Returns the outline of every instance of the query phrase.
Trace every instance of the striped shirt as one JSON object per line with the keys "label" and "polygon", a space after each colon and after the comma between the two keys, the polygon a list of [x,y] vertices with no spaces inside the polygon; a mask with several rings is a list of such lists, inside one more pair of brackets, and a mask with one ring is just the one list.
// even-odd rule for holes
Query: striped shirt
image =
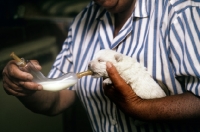
{"label": "striped shirt", "polygon": [[[130,17],[126,22],[116,37],[113,37],[114,29],[112,15],[101,7],[92,2],[75,18],[69,29],[68,36],[64,43],[61,51],[58,55],[51,71],[48,77],[57,77],[63,73],[72,72],[79,72],[87,70],[89,61],[93,59],[95,53],[101,49],[112,49],[116,51],[135,58],[145,66],[154,79],[162,81],[168,88],[171,95],[184,93],[186,91],[192,91],[195,95],[200,96],[200,14],[200,4],[199,0],[137,0],[135,9]],[[178,131],[190,129],[188,126],[169,126],[165,124],[143,123],[137,124],[136,120],[127,116],[118,109],[104,94],[102,87],[102,79],[98,77],[98,79],[88,76],[80,79],[76,85],[70,89],[76,90],[77,94],[87,111],[93,130],[97,132],[121,132],[144,131],[151,131],[160,130],[165,131],[168,129],[178,129]],[[196,129],[195,127],[191,127],[191,129]]]}

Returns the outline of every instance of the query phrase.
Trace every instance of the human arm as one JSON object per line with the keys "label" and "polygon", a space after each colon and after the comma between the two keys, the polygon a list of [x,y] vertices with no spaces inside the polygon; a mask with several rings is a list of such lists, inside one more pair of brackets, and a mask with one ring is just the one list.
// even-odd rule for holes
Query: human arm
{"label": "human arm", "polygon": [[152,121],[159,122],[157,121],[169,122],[180,121],[184,122],[200,120],[200,101],[199,97],[196,96],[190,92],[186,92],[182,94],[177,95],[167,96],[162,98],[146,100],[147,99],[142,99],[136,95],[129,85],[126,84],[124,80],[120,77],[114,66],[110,63],[108,61],[107,66],[107,71],[111,80],[112,80],[113,84],[114,85],[104,85],[104,89],[105,95],[109,98],[126,114],[137,119],[139,119],[145,121]]}
{"label": "human arm", "polygon": [[[5,67],[3,71],[3,86],[6,92],[11,95],[16,96],[26,107],[35,112],[48,115],[54,115],[59,113],[63,110],[71,105],[75,99],[75,94],[73,91],[65,90],[58,92],[51,92],[43,91],[40,85],[31,81],[33,79],[32,75],[26,72],[21,71],[17,65],[16,66],[15,61],[10,61]],[[40,70],[41,68],[37,61],[32,61],[32,62],[37,69]]]}

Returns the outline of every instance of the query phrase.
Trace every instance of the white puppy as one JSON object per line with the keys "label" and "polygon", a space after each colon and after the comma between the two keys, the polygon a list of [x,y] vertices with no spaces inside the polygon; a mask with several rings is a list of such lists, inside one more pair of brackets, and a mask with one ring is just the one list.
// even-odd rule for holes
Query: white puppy
{"label": "white puppy", "polygon": [[106,62],[108,61],[113,63],[120,75],[126,82],[126,83],[130,85],[136,94],[140,97],[144,99],[160,98],[166,96],[165,92],[163,90],[154,80],[151,76],[146,70],[146,68],[139,63],[138,63],[136,59],[126,56],[112,50],[101,50],[95,54],[95,59],[90,62],[88,67],[90,70],[94,72],[93,77],[103,77],[107,78],[103,81],[103,83],[110,84],[112,83],[108,76],[106,69]]}

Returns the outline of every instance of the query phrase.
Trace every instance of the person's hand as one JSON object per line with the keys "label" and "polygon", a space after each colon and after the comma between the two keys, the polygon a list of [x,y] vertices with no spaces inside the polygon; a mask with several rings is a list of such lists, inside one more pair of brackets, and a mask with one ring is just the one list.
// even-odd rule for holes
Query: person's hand
{"label": "person's hand", "polygon": [[106,63],[107,67],[107,71],[110,79],[111,79],[112,83],[113,84],[109,85],[104,84],[104,92],[107,97],[112,101],[123,111],[128,114],[132,113],[133,107],[138,104],[139,106],[139,104],[142,100],[141,98],[137,96],[130,86],[124,81],[118,73],[116,69],[112,64],[113,63],[108,62]]}
{"label": "person's hand", "polygon": [[[3,87],[7,94],[17,96],[25,96],[33,94],[35,91],[43,89],[42,88],[42,86],[33,82],[32,81],[33,77],[30,73],[24,72],[21,70],[19,68],[16,64],[14,60],[13,60],[9,62],[8,63],[3,70],[2,74],[3,76]],[[35,67],[36,69],[41,70],[41,67],[36,60],[31,61],[31,62]]]}

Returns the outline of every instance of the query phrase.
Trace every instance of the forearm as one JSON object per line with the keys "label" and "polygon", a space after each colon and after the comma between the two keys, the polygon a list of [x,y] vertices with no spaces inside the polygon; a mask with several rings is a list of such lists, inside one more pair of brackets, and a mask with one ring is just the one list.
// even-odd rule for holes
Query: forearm
{"label": "forearm", "polygon": [[158,99],[154,99],[148,100],[138,99],[137,101],[133,102],[130,103],[130,107],[127,107],[130,109],[125,110],[127,114],[128,114],[133,117],[135,117],[142,120],[151,121],[164,121],[168,122],[175,121],[181,121],[183,122],[190,121],[198,119],[200,120],[200,99],[191,93],[190,92],[186,92],[186,93],[179,95],[168,96],[163,98]]}
{"label": "forearm", "polygon": [[53,111],[54,105],[56,101],[56,96],[58,96],[58,93],[53,93],[45,91],[38,91],[29,96],[24,96],[20,97],[22,96],[17,97],[22,103],[26,107],[32,111],[36,113],[45,114],[49,115],[54,112]]}
{"label": "forearm", "polygon": [[[68,92],[61,92],[63,91],[58,92],[40,91],[38,91],[33,94],[29,96],[19,97],[17,97],[24,105],[26,107],[32,111],[36,113],[48,115],[56,115],[58,114],[68,107],[74,102],[75,98],[75,92],[67,90],[66,91]],[[64,96],[68,98],[63,98]]]}

